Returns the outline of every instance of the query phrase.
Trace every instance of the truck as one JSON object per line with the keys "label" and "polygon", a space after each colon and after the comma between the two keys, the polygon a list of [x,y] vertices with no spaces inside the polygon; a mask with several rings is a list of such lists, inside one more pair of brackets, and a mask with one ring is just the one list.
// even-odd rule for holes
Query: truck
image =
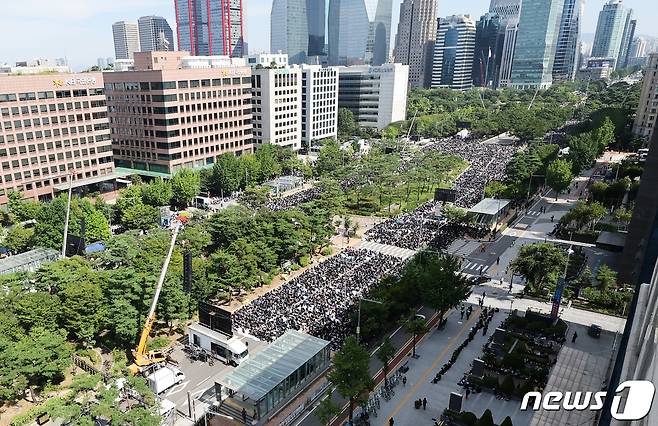
{"label": "truck", "polygon": [[236,335],[228,336],[225,334],[209,328],[200,323],[196,322],[188,325],[188,334],[190,346],[200,348],[211,354],[212,358],[218,359],[228,365],[238,365],[248,359],[248,348],[244,341]]}
{"label": "truck", "polygon": [[183,372],[172,366],[165,366],[156,370],[146,377],[148,384],[155,394],[159,394],[165,391],[175,385],[182,383],[186,378]]}

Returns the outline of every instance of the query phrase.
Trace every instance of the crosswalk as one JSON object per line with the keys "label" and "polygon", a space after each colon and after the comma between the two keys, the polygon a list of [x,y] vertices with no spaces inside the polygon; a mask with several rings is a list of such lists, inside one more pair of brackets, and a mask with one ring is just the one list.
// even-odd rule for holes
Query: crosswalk
{"label": "crosswalk", "polygon": [[[467,273],[474,274],[479,274],[481,271],[484,275],[490,267],[492,265],[485,265],[481,263],[469,261],[470,260],[465,260],[463,264],[462,265],[462,271]],[[479,269],[482,268],[482,270]]]}
{"label": "crosswalk", "polygon": [[407,249],[395,246],[378,243],[370,241],[364,241],[357,247],[361,248],[366,249],[384,254],[390,255],[405,260],[411,257],[415,254],[414,250]]}
{"label": "crosswalk", "polygon": [[529,212],[525,215],[528,216],[532,216],[537,217],[541,216],[542,213],[539,211],[527,211]]}

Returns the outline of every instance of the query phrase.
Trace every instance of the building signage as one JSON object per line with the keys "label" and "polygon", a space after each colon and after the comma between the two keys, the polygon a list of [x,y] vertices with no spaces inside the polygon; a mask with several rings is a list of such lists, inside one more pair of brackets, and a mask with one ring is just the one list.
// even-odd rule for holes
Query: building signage
{"label": "building signage", "polygon": [[65,79],[59,79],[53,80],[53,86],[56,87],[70,86],[87,85],[94,85],[98,82],[96,77],[72,77]]}

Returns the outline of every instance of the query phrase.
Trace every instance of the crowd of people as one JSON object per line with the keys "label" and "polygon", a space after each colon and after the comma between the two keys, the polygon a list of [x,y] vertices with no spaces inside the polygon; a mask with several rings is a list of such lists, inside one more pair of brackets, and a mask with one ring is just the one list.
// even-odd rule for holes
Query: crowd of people
{"label": "crowd of people", "polygon": [[400,273],[402,266],[402,261],[396,257],[364,249],[348,249],[309,269],[298,276],[258,298],[234,313],[233,322],[236,329],[268,342],[275,340],[288,329],[296,329],[330,341],[333,349],[339,348],[345,338],[354,332],[349,327],[351,323],[349,315],[360,298],[366,297],[371,289],[386,275]]}
{"label": "crowd of people", "polygon": [[273,211],[278,211],[291,209],[296,207],[299,205],[313,200],[320,196],[320,190],[314,187],[300,191],[290,195],[279,198],[271,199],[266,203],[266,207]]}
{"label": "crowd of people", "polygon": [[[506,167],[517,149],[515,146],[481,142],[453,137],[438,140],[423,147],[424,152],[435,150],[445,154],[458,156],[468,161],[470,166],[455,180],[454,187],[456,194],[455,205],[464,208],[470,208],[484,197],[484,189],[488,182],[503,179]],[[436,219],[435,211],[437,206],[437,201],[429,201],[411,212],[402,214],[379,223],[365,233],[366,240],[411,249],[416,249],[424,244],[443,249],[447,248],[451,242],[466,235],[476,238],[481,238],[487,232],[479,227],[448,226],[443,222]]]}

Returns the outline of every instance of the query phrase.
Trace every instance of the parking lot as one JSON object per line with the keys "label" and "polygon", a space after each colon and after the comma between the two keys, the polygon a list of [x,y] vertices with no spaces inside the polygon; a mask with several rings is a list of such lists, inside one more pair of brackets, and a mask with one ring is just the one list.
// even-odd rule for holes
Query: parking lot
{"label": "parking lot", "polygon": [[[183,351],[184,345],[177,342],[171,357],[178,362],[178,368],[185,374],[186,378],[182,383],[174,386],[161,394],[160,397],[171,401],[175,404],[179,413],[197,419],[203,412],[202,404],[193,402],[193,408],[191,411],[188,402],[188,392],[190,400],[201,399],[209,402],[214,399],[214,383],[227,374],[235,367],[228,366],[215,358],[212,366],[207,362],[193,360]],[[266,343],[250,337],[240,336],[248,345],[250,357],[265,347]]]}

